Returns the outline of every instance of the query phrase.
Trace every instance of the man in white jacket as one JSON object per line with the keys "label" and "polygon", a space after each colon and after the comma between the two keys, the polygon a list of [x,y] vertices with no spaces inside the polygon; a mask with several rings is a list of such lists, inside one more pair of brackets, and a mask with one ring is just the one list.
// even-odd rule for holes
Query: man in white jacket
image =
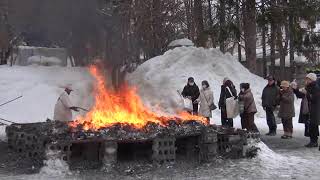
{"label": "man in white jacket", "polygon": [[54,111],[54,120],[67,122],[72,120],[72,111],[70,110],[77,111],[78,113],[79,109],[78,108],[73,106],[69,98],[70,93],[73,91],[71,85],[68,85],[64,87],[65,89],[63,93],[61,94],[56,103]]}

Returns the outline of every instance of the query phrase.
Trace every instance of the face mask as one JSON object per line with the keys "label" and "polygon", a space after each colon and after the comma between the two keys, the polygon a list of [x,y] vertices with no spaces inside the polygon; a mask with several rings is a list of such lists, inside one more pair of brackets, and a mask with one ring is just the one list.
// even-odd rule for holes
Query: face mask
{"label": "face mask", "polygon": [[194,84],[193,82],[188,84],[191,86],[195,85]]}
{"label": "face mask", "polygon": [[241,92],[245,92],[245,89],[243,88],[242,87]]}
{"label": "face mask", "polygon": [[205,89],[208,87],[205,85],[203,85],[202,88]]}

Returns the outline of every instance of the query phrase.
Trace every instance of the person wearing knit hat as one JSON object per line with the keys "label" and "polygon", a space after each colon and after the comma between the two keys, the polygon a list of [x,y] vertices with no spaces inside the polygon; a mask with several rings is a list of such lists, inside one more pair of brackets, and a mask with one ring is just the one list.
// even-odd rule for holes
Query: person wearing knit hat
{"label": "person wearing knit hat", "polygon": [[314,73],[309,73],[308,75],[307,73],[306,79],[308,79],[313,82],[316,81],[317,81],[317,75]]}
{"label": "person wearing knit hat", "polygon": [[283,126],[284,131],[284,135],[280,137],[283,139],[290,139],[292,138],[293,130],[293,125],[292,121],[293,117],[295,117],[294,98],[294,94],[292,89],[290,87],[290,83],[287,81],[282,81],[281,83],[280,98],[280,102],[279,117],[281,118]]}

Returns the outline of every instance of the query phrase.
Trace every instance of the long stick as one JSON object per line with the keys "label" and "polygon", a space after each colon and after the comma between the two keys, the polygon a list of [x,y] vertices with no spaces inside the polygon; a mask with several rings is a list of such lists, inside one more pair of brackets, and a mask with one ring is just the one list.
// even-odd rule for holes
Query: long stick
{"label": "long stick", "polygon": [[22,95],[16,98],[6,102],[2,104],[0,104],[0,106],[2,106],[12,102],[23,97]]}
{"label": "long stick", "polygon": [[16,124],[15,122],[7,120],[6,119],[0,118],[1,121],[3,121],[11,123]]}
{"label": "long stick", "polygon": [[78,107],[77,108],[87,112],[88,112],[90,111],[84,108]]}

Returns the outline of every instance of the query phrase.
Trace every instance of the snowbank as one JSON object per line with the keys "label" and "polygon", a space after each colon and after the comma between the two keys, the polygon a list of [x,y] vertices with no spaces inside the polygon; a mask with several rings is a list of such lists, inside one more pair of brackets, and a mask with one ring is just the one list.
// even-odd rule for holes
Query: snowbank
{"label": "snowbank", "polygon": [[194,46],[194,43],[190,40],[186,38],[182,39],[180,39],[172,41],[168,46],[169,47],[173,47],[188,46]]}
{"label": "snowbank", "polygon": [[60,87],[70,82],[75,90],[73,94],[71,94],[71,99],[74,104],[78,106],[82,106],[88,108],[92,84],[92,79],[91,77],[85,68],[48,67],[40,66],[15,66],[11,67],[7,66],[0,66],[0,72],[1,76],[0,81],[0,103],[5,102],[18,96],[22,95],[24,96],[20,99],[4,106],[0,107],[0,116],[1,118],[20,123],[39,122],[44,121],[48,118],[53,118],[54,107],[57,99],[64,90]]}
{"label": "snowbank", "polygon": [[[306,57],[302,55],[300,56],[299,56],[296,54],[294,54],[294,61],[295,63],[304,64],[308,63],[308,61]],[[290,57],[288,54],[285,59],[285,65],[286,67],[290,67]],[[280,59],[276,59],[275,64],[276,66],[280,66]]]}
{"label": "snowbank", "polygon": [[[211,87],[214,92],[215,102],[217,104],[220,93],[220,87],[224,78],[229,77],[235,84],[238,90],[240,83],[245,82],[251,83],[253,92],[259,111],[258,116],[265,116],[261,107],[261,93],[266,83],[264,79],[251,73],[232,56],[229,54],[224,55],[218,49],[207,49],[192,47],[178,47],[165,53],[164,55],[153,58],[138,67],[136,71],[128,75],[127,80],[138,88],[138,91],[146,104],[151,107],[161,107],[165,112],[174,113],[177,109],[182,108],[182,104],[181,97],[178,95],[177,90],[181,91],[186,84],[187,78],[191,76],[195,78],[196,82],[200,88],[202,80],[208,80]],[[218,111],[215,111],[213,119],[216,119],[215,123],[221,119]]]}

